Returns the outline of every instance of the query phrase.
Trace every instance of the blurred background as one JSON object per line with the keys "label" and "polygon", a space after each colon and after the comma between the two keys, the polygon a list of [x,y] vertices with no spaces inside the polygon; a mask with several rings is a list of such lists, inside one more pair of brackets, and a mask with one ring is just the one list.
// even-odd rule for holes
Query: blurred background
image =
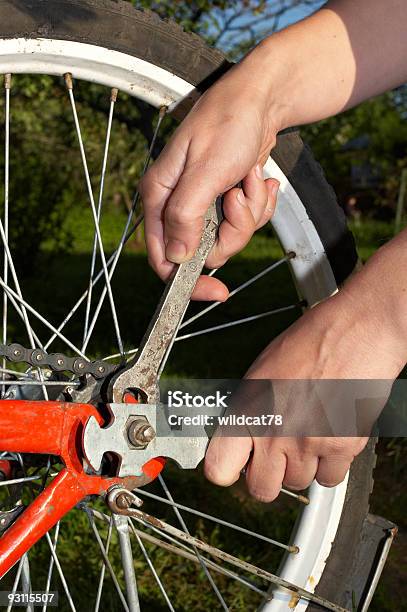
{"label": "blurred background", "polygon": [[[62,121],[61,116],[70,117],[69,103],[62,80],[45,76],[33,78],[18,75],[13,81],[12,100],[12,147],[10,191],[15,222],[10,223],[10,237],[16,264],[24,280],[25,292],[40,310],[46,308],[52,320],[59,320],[73,292],[78,293],[86,279],[93,234],[92,219],[83,214],[86,198],[72,121]],[[302,136],[311,147],[347,216],[363,262],[405,225],[407,213],[407,90],[404,86],[367,102],[337,117],[301,129]],[[173,19],[187,30],[199,34],[234,60],[238,60],[261,39],[315,11],[323,2],[310,0],[197,0],[188,2],[169,0],[142,0],[132,2],[138,8],[151,9],[166,19]],[[103,238],[107,253],[115,248],[139,178],[157,118],[156,111],[143,103],[120,95],[116,111],[102,221]],[[392,549],[372,607],[374,611],[407,610],[406,488],[405,484],[406,444],[404,439],[380,440],[371,510],[398,524],[400,531]],[[239,341],[239,348],[222,335],[218,349],[215,341],[201,342],[199,351],[192,355],[189,346],[177,349],[173,374],[192,376],[229,377],[243,370],[264,344],[264,327],[260,325]],[[153,306],[161,289],[160,282],[144,271],[144,242],[141,229],[127,248],[115,282],[119,291],[125,288],[140,298],[136,306],[123,295],[123,320],[130,331],[137,322],[139,333],[147,324],[146,307]],[[103,139],[109,102],[107,91],[97,86],[78,84],[75,92],[92,177],[98,175],[103,153]],[[232,285],[265,266],[266,237],[261,235],[230,265]],[[114,348],[105,332],[103,313],[92,351],[94,355],[105,355]],[[166,120],[152,156],[157,155],[174,128],[174,122]],[[56,289],[61,305],[49,300],[49,287],[56,287],[61,277],[63,281]],[[267,304],[266,287],[260,284],[257,289],[257,301]],[[282,316],[275,325],[273,333],[281,331],[291,321]],[[287,295],[279,295],[278,288],[274,294],[276,306],[284,305]],[[239,308],[231,305],[228,317],[237,319],[241,314]],[[13,324],[17,339],[21,331],[17,319]],[[73,322],[70,333],[81,335]],[[140,287],[148,294],[148,298],[141,296]],[[246,349],[245,358],[241,358],[242,347]],[[3,117],[4,107],[1,101],[0,110]],[[4,167],[1,150],[0,167]]]}

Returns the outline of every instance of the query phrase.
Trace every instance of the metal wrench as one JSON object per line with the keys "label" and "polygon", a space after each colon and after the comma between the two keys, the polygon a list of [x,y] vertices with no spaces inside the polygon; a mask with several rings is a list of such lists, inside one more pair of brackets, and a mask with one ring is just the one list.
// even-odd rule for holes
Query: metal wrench
{"label": "metal wrench", "polygon": [[206,214],[202,239],[193,259],[179,266],[174,276],[168,283],[161,299],[144,336],[137,354],[130,364],[111,381],[111,389],[114,403],[122,403],[126,391],[133,389],[141,390],[145,396],[142,402],[155,404],[159,401],[158,380],[160,376],[162,366],[171,348],[197,282],[204,266],[206,260],[215,242],[221,216],[221,201],[219,197],[211,206]]}

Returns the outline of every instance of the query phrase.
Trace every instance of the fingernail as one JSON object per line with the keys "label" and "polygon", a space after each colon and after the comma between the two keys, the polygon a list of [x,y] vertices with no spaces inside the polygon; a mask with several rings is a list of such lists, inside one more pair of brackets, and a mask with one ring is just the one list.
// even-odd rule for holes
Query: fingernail
{"label": "fingernail", "polygon": [[241,206],[246,206],[246,203],[244,193],[242,189],[239,189],[239,190],[236,196],[237,200]]}
{"label": "fingernail", "polygon": [[184,262],[187,257],[187,248],[185,243],[178,240],[173,239],[168,242],[166,249],[166,256],[169,261],[179,264]]}
{"label": "fingernail", "polygon": [[263,179],[264,177],[263,172],[263,168],[260,164],[255,167],[255,171],[256,175],[259,179]]}

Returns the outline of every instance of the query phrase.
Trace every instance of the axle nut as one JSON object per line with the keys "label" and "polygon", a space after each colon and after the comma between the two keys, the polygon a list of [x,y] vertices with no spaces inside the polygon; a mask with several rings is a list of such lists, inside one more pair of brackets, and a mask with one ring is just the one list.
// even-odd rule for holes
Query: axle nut
{"label": "axle nut", "polygon": [[145,446],[149,444],[156,437],[156,433],[153,427],[146,420],[136,419],[129,425],[127,433],[130,443],[135,446]]}

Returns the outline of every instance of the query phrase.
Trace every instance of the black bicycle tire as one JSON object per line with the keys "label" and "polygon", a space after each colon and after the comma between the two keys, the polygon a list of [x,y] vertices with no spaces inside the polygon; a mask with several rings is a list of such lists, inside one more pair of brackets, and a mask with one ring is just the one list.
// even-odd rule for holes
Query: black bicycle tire
{"label": "black bicycle tire", "polygon": [[[152,12],[136,10],[130,3],[118,0],[9,0],[0,0],[0,38],[49,38],[76,41],[108,48],[138,57],[170,71],[194,85],[202,93],[225,72],[231,65],[220,51],[211,48],[197,35],[185,32],[175,22],[162,20]],[[320,166],[294,129],[278,136],[276,148],[270,153],[285,174],[301,199],[320,237],[336,279],[339,286],[353,271],[358,259],[353,238],[347,227],[345,216],[338,204],[333,190],[327,182]],[[372,440],[363,453],[356,458],[352,465],[345,503],[337,533],[323,575],[317,588],[318,593],[340,604],[346,596],[346,586],[350,583],[351,559],[359,544],[363,522],[368,512],[369,500],[373,482],[372,473],[375,461],[374,444]],[[309,610],[320,609],[310,605]]]}

